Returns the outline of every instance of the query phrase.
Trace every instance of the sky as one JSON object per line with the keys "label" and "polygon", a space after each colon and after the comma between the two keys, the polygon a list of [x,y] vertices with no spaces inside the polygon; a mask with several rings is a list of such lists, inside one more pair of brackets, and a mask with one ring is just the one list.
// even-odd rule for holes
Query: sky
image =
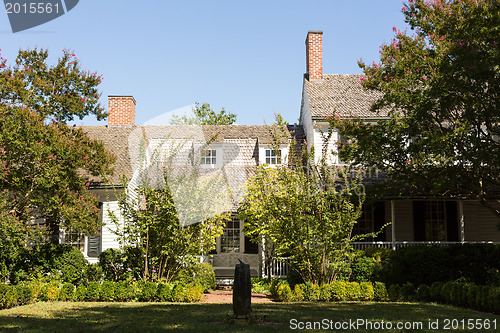
{"label": "sky", "polygon": [[[361,74],[356,61],[361,58],[366,62],[379,61],[379,45],[392,39],[394,26],[401,30],[406,26],[401,12],[402,0],[302,0],[232,1],[218,0],[204,1],[132,0],[81,0],[71,11],[47,23],[21,32],[12,33],[6,12],[0,13],[0,54],[7,59],[7,65],[13,64],[19,49],[45,48],[49,50],[49,62],[55,63],[65,49],[73,50],[80,62],[82,69],[104,75],[100,86],[101,102],[107,109],[107,95],[133,95],[136,101],[136,124],[141,125],[167,112],[199,102],[209,103],[216,112],[223,107],[228,111],[237,114],[237,124],[245,125],[273,123],[275,113],[279,113],[290,123],[298,122],[300,109],[303,77],[305,70],[305,38],[309,30],[323,30],[323,72],[327,74]],[[93,116],[75,121],[77,125],[105,125],[107,121],[99,122]]]}

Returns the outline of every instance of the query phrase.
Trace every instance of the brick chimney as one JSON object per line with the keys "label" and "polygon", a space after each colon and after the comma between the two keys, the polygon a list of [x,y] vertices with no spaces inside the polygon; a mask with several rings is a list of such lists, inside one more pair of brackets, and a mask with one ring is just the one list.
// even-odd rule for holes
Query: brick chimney
{"label": "brick chimney", "polygon": [[133,96],[108,96],[108,127],[130,127],[135,125],[135,108],[136,102]]}
{"label": "brick chimney", "polygon": [[322,80],[323,76],[322,57],[322,41],[323,31],[309,31],[305,42],[306,46],[306,76],[310,81],[317,80]]}

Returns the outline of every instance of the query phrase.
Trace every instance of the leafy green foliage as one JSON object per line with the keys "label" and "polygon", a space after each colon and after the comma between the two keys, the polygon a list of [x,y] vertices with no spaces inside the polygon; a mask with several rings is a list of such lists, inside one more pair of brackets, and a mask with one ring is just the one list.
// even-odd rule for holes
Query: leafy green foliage
{"label": "leafy green foliage", "polygon": [[[339,277],[350,248],[350,242],[355,239],[359,239],[367,235],[352,237],[352,230],[361,213],[365,195],[358,188],[360,177],[351,177],[348,169],[327,167],[325,152],[322,162],[315,166],[309,158],[309,152],[304,148],[300,157],[289,153],[289,165],[262,166],[257,169],[256,174],[248,183],[246,196],[239,210],[239,217],[245,221],[245,235],[261,243],[266,254],[266,267],[270,268],[269,261],[274,256],[293,257],[292,267],[300,274],[303,281],[318,284],[328,283]],[[273,142],[271,148],[278,151],[280,143],[284,140],[289,141],[285,127],[273,126],[269,129]],[[304,162],[310,160],[309,168],[304,168]],[[290,147],[294,147],[296,143],[292,142]]]}
{"label": "leafy green foliage", "polygon": [[70,128],[61,123],[52,123],[48,126],[34,111],[12,107],[0,107],[2,118],[0,125],[0,189],[8,191],[11,200],[9,209],[25,224],[33,218],[46,218],[49,224],[59,224],[64,220],[64,226],[85,233],[95,233],[100,224],[99,219],[98,199],[88,191],[89,179],[110,173],[113,159],[106,151],[102,143],[91,141],[81,129]]}
{"label": "leafy green foliage", "polygon": [[218,113],[212,110],[209,104],[205,103],[200,106],[197,102],[192,110],[195,116],[188,116],[184,115],[180,116],[175,115],[171,118],[170,123],[172,125],[230,125],[235,122],[237,117],[236,114],[231,113],[227,113],[224,108]]}
{"label": "leafy green foliage", "polygon": [[180,270],[173,280],[182,283],[186,285],[191,284],[197,284],[201,286],[203,292],[207,292],[211,289],[215,289],[216,286],[215,273],[212,267],[209,263],[196,263]]}
{"label": "leafy green foliage", "polygon": [[377,301],[387,301],[388,299],[388,295],[386,287],[384,283],[380,282],[374,282],[373,288],[374,290],[374,300]]}
{"label": "leafy green foliage", "polygon": [[[136,197],[136,201],[127,197],[127,192],[119,199],[120,209],[127,222],[119,236],[125,244],[137,244],[136,247],[144,249],[144,268],[143,279],[157,275],[168,282],[172,280],[175,275],[185,264],[194,262],[195,256],[204,254],[215,248],[215,239],[221,232],[225,216],[219,216],[194,224],[183,226],[179,221],[176,209],[169,189],[160,189],[140,188]],[[118,224],[117,215],[111,214],[112,219]],[[148,268],[149,260],[152,260],[154,267]]]}
{"label": "leafy green foliage", "polygon": [[203,293],[203,288],[201,285],[197,284],[188,284],[186,288],[186,294],[185,298],[187,302],[199,302]]}
{"label": "leafy green foliage", "polygon": [[48,282],[55,281],[69,282],[76,284],[82,282],[85,277],[87,262],[83,255],[78,249],[66,244],[49,244],[51,243],[29,249],[24,249],[13,268],[12,276],[14,284],[26,280],[43,280]]}
{"label": "leafy green foliage", "polygon": [[339,128],[347,143],[341,147],[341,158],[370,167],[374,166],[389,172],[392,182],[386,184],[386,190],[393,195],[423,195],[466,196],[478,199],[500,217],[500,212],[487,201],[500,184],[500,97],[500,48],[498,39],[500,22],[500,2],[487,0],[461,0],[443,1],[409,0],[403,9],[405,20],[413,31],[412,35],[394,27],[395,35],[391,43],[380,47],[380,62],[368,65],[360,60],[359,64],[365,74],[361,79],[364,88],[381,92],[382,96],[372,107],[373,111],[389,112],[389,119],[370,125],[358,120],[349,121],[334,116],[331,120],[331,127]]}
{"label": "leafy green foliage", "polygon": [[105,279],[110,281],[131,280],[134,278],[138,279],[141,277],[144,270],[143,254],[144,255],[143,249],[131,246],[126,246],[120,249],[107,249],[99,254],[99,265],[101,268]]}
{"label": "leafy green foliage", "polygon": [[430,285],[436,282],[442,282],[453,281],[461,278],[466,281],[482,285],[493,284],[498,280],[498,272],[500,269],[500,265],[497,259],[500,255],[500,246],[493,244],[457,244],[444,247],[432,246],[414,246],[400,249],[392,253],[387,261],[383,261],[381,270],[379,273],[380,280],[388,284],[403,284],[407,282],[411,282],[415,285],[425,284]]}
{"label": "leafy green foliage", "polygon": [[43,120],[52,117],[62,122],[71,121],[76,117],[80,119],[89,115],[95,115],[99,120],[105,119],[107,115],[99,102],[100,95],[97,88],[102,79],[98,74],[80,69],[79,61],[73,53],[67,50],[63,50],[63,54],[55,66],[47,64],[48,50],[39,49],[32,50],[20,50],[14,66],[7,66],[7,60],[0,57],[0,103],[4,105],[10,105],[27,108],[33,111]]}
{"label": "leafy green foliage", "polygon": [[63,301],[69,301],[73,299],[73,296],[75,292],[75,286],[71,283],[67,283],[69,282],[62,284],[59,291],[59,299]]}

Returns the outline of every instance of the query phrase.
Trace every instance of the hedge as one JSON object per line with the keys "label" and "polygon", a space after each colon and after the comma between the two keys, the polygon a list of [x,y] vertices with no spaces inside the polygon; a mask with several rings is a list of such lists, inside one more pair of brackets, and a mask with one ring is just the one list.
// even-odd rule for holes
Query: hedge
{"label": "hedge", "polygon": [[0,284],[0,309],[29,304],[36,301],[92,301],[121,302],[128,301],[151,302],[199,302],[203,293],[203,289],[201,285],[197,284],[192,284],[184,285],[180,283],[170,283],[136,282],[130,283],[126,281],[107,281],[102,283],[95,282],[91,282],[86,285],[82,284],[76,287],[69,283],[65,283],[58,285],[54,283],[31,283],[19,285],[4,284]]}

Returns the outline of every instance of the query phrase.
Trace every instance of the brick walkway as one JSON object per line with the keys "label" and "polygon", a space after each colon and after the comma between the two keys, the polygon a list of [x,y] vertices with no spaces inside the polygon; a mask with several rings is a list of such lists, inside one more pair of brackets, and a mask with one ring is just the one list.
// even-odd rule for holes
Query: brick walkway
{"label": "brick walkway", "polygon": [[[201,303],[232,303],[232,291],[220,290],[216,290],[211,293],[202,295]],[[252,298],[251,303],[269,303],[273,302],[271,295],[263,294],[252,293]]]}

